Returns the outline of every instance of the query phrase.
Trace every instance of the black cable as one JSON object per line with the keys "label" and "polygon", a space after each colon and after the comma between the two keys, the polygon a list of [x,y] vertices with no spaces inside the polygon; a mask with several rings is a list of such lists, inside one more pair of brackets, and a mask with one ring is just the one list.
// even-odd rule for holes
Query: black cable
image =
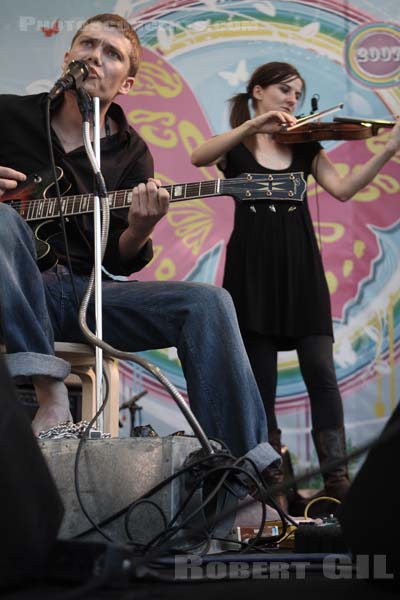
{"label": "black cable", "polygon": [[[177,532],[184,528],[195,516],[204,511],[204,509],[218,493],[222,487],[226,478],[233,472],[243,475],[251,480],[258,488],[258,483],[253,475],[241,468],[235,465],[219,467],[213,468],[205,474],[204,479],[218,472],[223,471],[223,474],[218,484],[213,489],[203,502],[181,523],[179,527],[175,527],[154,537],[147,545],[148,549],[157,541],[161,539],[161,543],[166,543],[170,538],[175,536]],[[265,503],[262,501],[262,516],[259,531],[255,539],[254,546],[258,541],[258,540],[262,535],[263,526],[266,519],[266,512]],[[235,461],[236,465],[242,458]],[[167,540],[162,540],[163,535]],[[237,512],[236,507],[234,512]]]}
{"label": "black cable", "polygon": [[[172,581],[176,582],[176,580],[160,575],[159,571],[154,571],[154,560],[164,554],[163,548],[157,547],[150,554],[137,560],[136,565],[133,565],[132,573],[135,577],[140,578],[148,576],[164,581]],[[342,459],[333,462],[337,463],[343,463],[356,457],[368,450],[373,449],[381,445],[400,433],[399,427],[395,427],[385,434],[380,436],[372,442],[348,455]],[[219,516],[218,521],[221,520],[234,511],[228,510]],[[92,580],[90,590],[99,587],[99,583]],[[301,478],[297,478],[298,481],[308,478],[314,474],[306,473]],[[180,471],[187,471],[192,465],[190,465]],[[245,475],[253,479],[248,472],[244,471]],[[199,464],[205,460],[203,459],[193,464]],[[242,506],[252,503],[249,501]],[[199,530],[204,534],[203,529]],[[331,468],[330,464],[329,466],[324,468]],[[278,488],[284,486],[275,486]],[[74,598],[79,596],[70,596]],[[244,460],[248,460],[246,456]],[[170,479],[174,478],[172,475]]]}
{"label": "black cable", "polygon": [[306,472],[299,476],[291,478],[281,484],[271,487],[271,493],[275,494],[281,492],[286,492],[292,487],[301,484],[318,475],[322,475],[340,466],[358,458],[367,452],[382,444],[386,440],[388,436],[384,436],[381,441],[379,437],[351,452],[343,457],[330,461],[319,467]]}
{"label": "black cable", "polygon": [[[268,492],[272,495],[277,493],[286,491],[296,484],[306,481],[317,474],[327,471],[360,456],[370,449],[383,443],[389,436],[381,436],[359,449],[354,451],[345,457],[329,463],[322,468],[313,470],[291,479],[278,486],[271,486]],[[170,476],[165,480],[155,486],[145,494],[142,498],[150,496],[158,491],[178,477],[184,474],[194,467],[200,465],[212,457],[206,456],[181,469]],[[152,549],[151,555],[143,556],[137,566],[139,566],[164,554],[165,549],[162,546]],[[99,527],[106,525],[122,515],[128,510],[131,505],[129,505],[100,522]],[[237,507],[223,511],[218,517],[217,523],[237,512]],[[243,469],[235,467],[235,471],[243,474],[258,487],[258,483],[252,475]],[[92,532],[96,528],[95,524],[93,527],[74,537],[76,539]],[[240,508],[244,508],[252,504],[256,501],[253,497],[251,500],[244,501]],[[212,456],[222,456],[227,459],[227,454],[218,453]],[[294,520],[288,519],[295,525],[298,525]],[[225,467],[233,471],[232,467]],[[175,535],[176,528],[174,528],[173,535]],[[202,508],[206,505],[203,501]],[[249,460],[246,456],[243,460]],[[255,469],[257,473],[257,467],[254,465]],[[210,498],[206,498],[208,503]]]}
{"label": "black cable", "polygon": [[51,113],[50,109],[51,105],[51,99],[48,95],[46,105],[46,131],[50,164],[55,187],[60,220],[64,243],[67,263],[75,300],[77,311],[79,311],[79,304],[78,296],[73,275],[72,265],[70,256],[68,239],[66,231],[64,213],[63,213],[60,189],[59,187],[52,141],[51,126]]}
{"label": "black cable", "polygon": [[[182,529],[198,514],[206,507],[226,483],[226,479],[231,472],[248,477],[258,490],[260,498],[262,495],[262,490],[256,478],[245,470],[239,467],[227,466],[214,468],[204,475],[195,485],[185,500],[185,506],[191,497],[205,480],[216,473],[222,471],[223,475],[219,483],[205,499],[196,510],[191,513],[181,525],[175,527],[171,527],[181,513],[185,509],[181,506],[176,515],[174,516],[166,530],[160,532],[155,536],[146,544],[145,549],[152,545],[164,536],[173,537]],[[103,527],[121,516],[132,508],[133,510],[140,501],[145,499],[149,496],[153,495],[176,478],[191,470],[193,467],[201,465],[218,455],[207,456],[188,465],[148,491],[145,495],[135,501],[131,504],[103,520],[97,525],[91,521],[93,526],[87,530],[75,536],[74,539],[77,539],[92,532],[99,527]],[[262,514],[259,533],[252,545],[256,545],[259,539],[262,535],[263,524],[265,523],[266,512],[264,502],[262,501]],[[251,462],[254,469],[258,471],[258,475],[262,477],[254,463],[248,459],[236,459],[231,456],[235,463],[244,460]],[[227,454],[220,454],[223,458],[227,458]],[[282,520],[284,526],[284,520],[280,514]],[[270,541],[276,541],[275,537]]]}
{"label": "black cable", "polygon": [[275,508],[283,522],[286,521],[297,527],[298,525],[296,521],[289,515],[285,513],[281,508],[275,501],[273,497],[276,493],[276,486],[269,486],[266,481],[262,473],[258,468],[253,462],[252,460],[247,457],[244,457],[244,460],[248,461],[252,466],[261,482],[264,489],[268,490],[269,494],[267,497],[269,504]]}
{"label": "black cable", "polygon": [[[234,540],[229,538],[222,538],[214,536],[212,536],[212,539],[216,541],[224,542],[241,546],[244,550],[247,546],[246,542],[243,542],[238,540]],[[232,550],[232,549],[228,552],[235,553],[240,553],[240,550]],[[213,554],[209,555],[207,556],[213,556]]]}
{"label": "black cable", "polygon": [[[188,493],[183,503],[172,519],[168,525],[170,528],[174,524],[182,513],[192,498],[194,494],[200,487],[200,483],[204,482],[205,476],[200,480],[196,480],[191,489]],[[232,489],[227,485],[225,480],[224,484],[232,495],[236,495],[235,494]],[[204,462],[213,461],[213,459],[211,456],[207,456],[204,458]],[[210,440],[216,441],[224,445],[221,441],[216,438],[207,438]],[[232,460],[236,460],[230,452],[229,451],[229,455]]]}
{"label": "black cable", "polygon": [[[209,455],[199,460],[192,463],[174,474],[156,486],[145,495],[146,497],[154,494],[155,493],[174,479],[190,470],[194,467],[199,465],[209,460]],[[132,504],[104,520],[96,527],[96,524],[91,521],[93,526],[88,530],[77,535],[75,539],[83,536],[97,529],[97,527],[102,527],[123,514],[132,507],[133,508],[137,505],[140,500],[144,499],[143,495],[142,498],[137,500]],[[181,525],[174,528],[168,528],[157,535],[150,543],[155,543],[160,537],[164,537],[168,534],[174,536],[177,532],[183,528],[190,519],[187,519],[184,524]],[[229,473],[227,473],[220,483],[218,489],[214,490],[213,494],[204,501],[198,509],[189,517],[191,518],[204,509],[204,508],[218,492],[224,481],[224,480]],[[227,458],[227,454],[219,454],[225,459]],[[247,474],[240,469],[235,470]],[[178,517],[176,514],[172,522]],[[237,461],[234,457],[229,457]],[[223,470],[222,466],[219,470]]]}
{"label": "black cable", "polygon": [[[222,488],[231,471],[232,467],[225,465],[221,467],[215,467],[206,472],[203,476],[196,481],[190,496],[197,490],[204,490],[204,486],[208,478],[212,477],[220,471],[222,471],[222,475],[220,480],[213,488],[203,501],[200,504],[185,520],[178,528],[182,528],[189,524],[191,520],[199,514],[203,512],[206,507],[214,498]],[[177,513],[171,523],[175,522],[183,511],[182,507]],[[235,463],[239,462],[235,459]],[[151,542],[147,545],[151,546]]]}
{"label": "black cable", "polygon": [[[210,456],[206,456],[196,461],[189,465],[187,465],[174,473],[159,483],[142,495],[139,499],[149,497],[155,494],[175,479],[186,473],[194,467],[198,466],[205,462]],[[107,525],[113,521],[124,515],[131,505],[132,503],[102,520],[98,525],[101,527]],[[95,528],[94,526],[76,535],[71,539],[78,539],[93,532]],[[225,456],[227,455],[220,453],[215,453],[212,457]]]}
{"label": "black cable", "polygon": [[143,504],[148,504],[152,506],[158,510],[163,520],[164,526],[166,529],[168,525],[166,516],[164,512],[161,508],[157,503],[153,501],[146,498],[141,498],[132,503],[127,511],[125,515],[125,529],[127,536],[129,540],[134,541],[132,537],[131,533],[129,529],[129,520],[134,509]]}
{"label": "black cable", "polygon": [[212,537],[206,528],[202,529],[198,528],[186,528],[184,533],[192,533],[193,536],[197,534],[203,536],[198,543],[192,543],[191,545],[177,548],[172,547],[169,552],[176,555],[184,554],[183,555],[194,552],[203,546],[206,547],[200,552],[197,553],[201,555],[208,554],[209,549],[211,545]]}
{"label": "black cable", "polygon": [[[184,527],[180,525],[173,526],[170,523],[165,529],[155,536],[144,546],[143,553],[145,553],[150,544],[153,544],[164,536],[171,533],[173,537],[178,533],[184,528],[185,532],[192,531],[195,533],[199,533],[198,529],[192,529],[188,527]],[[179,515],[186,507],[188,503],[192,498],[194,494],[200,488],[196,487],[190,495],[185,499],[184,503],[180,508],[177,513],[172,520],[171,523],[175,522]],[[183,550],[179,548],[171,548],[170,551],[174,553],[178,553]],[[200,533],[207,532],[207,537],[210,537],[210,535],[205,528],[201,529]],[[205,542],[202,540],[200,543],[195,545],[194,548],[200,547],[198,546]],[[187,548],[183,551],[187,552],[189,551]]]}
{"label": "black cable", "polygon": [[[251,479],[253,483],[258,489],[260,497],[262,495],[260,487],[256,478],[240,467],[224,466],[212,469],[201,478],[192,489],[185,501],[171,521],[169,525],[164,531],[160,532],[149,541],[146,546],[139,544],[147,550],[148,547],[165,538],[169,539],[174,536],[181,530],[198,514],[206,507],[226,483],[226,479],[232,471],[243,475]],[[220,471],[224,473],[218,484],[195,511],[191,513],[181,525],[174,527],[171,526],[182,512],[193,495],[209,477]],[[145,495],[150,496],[166,485],[175,478],[183,474],[194,467],[209,461],[212,457],[206,456],[181,470],[159,484]],[[133,510],[144,497],[142,497],[130,505],[100,523],[98,527],[102,527],[121,515],[128,510]],[[257,545],[262,536],[263,527],[266,517],[266,508],[262,500],[262,513],[259,532],[252,542],[251,546],[247,545],[247,547],[251,548]],[[280,515],[284,528],[281,536],[273,536],[270,538],[264,538],[264,543],[273,543],[280,539],[285,533],[285,521],[281,514]],[[248,459],[236,459],[232,456],[228,458],[235,460],[236,465],[241,460],[249,461],[260,477],[262,477],[254,463]],[[78,538],[88,533],[93,531],[93,527],[88,530],[74,537]],[[222,454],[222,457],[226,459],[228,455]],[[265,482],[263,482],[264,487],[265,489]],[[273,504],[272,500],[269,504]]]}
{"label": "black cable", "polygon": [[[301,476],[290,481],[283,485],[271,487],[271,493],[278,491],[283,491],[290,488],[295,483],[308,479],[318,473],[331,469],[333,464],[337,465],[342,464],[359,456],[367,451],[381,445],[394,436],[400,434],[400,427],[397,427],[376,439],[359,449],[354,451],[345,457],[332,462],[321,469],[316,470],[316,472],[306,473]],[[154,563],[154,561],[164,555],[166,551],[171,549],[165,544],[155,548],[148,554],[136,559],[136,563],[132,567],[132,575],[137,577],[146,572],[146,565]],[[223,511],[218,517],[217,522],[221,521],[238,510],[236,508]],[[251,505],[256,500],[252,499],[244,502],[241,508]],[[246,471],[245,473],[247,477],[254,478]]]}
{"label": "black cable", "polygon": [[[271,494],[274,494],[287,491],[295,485],[303,483],[308,480],[317,475],[326,473],[361,456],[367,452],[375,449],[388,442],[392,437],[400,435],[400,426],[395,427],[383,434],[381,434],[368,443],[353,451],[343,457],[327,462],[323,466],[306,472],[299,476],[291,478],[281,484],[269,487]],[[253,499],[243,502],[243,507],[251,505],[254,501]],[[227,517],[231,511],[225,511],[220,516],[221,520]]]}
{"label": "black cable", "polygon": [[[263,525],[265,521],[265,505],[263,501],[262,505],[263,509],[263,519],[257,535],[247,547],[246,550],[256,546],[261,539],[265,543],[270,543],[277,542],[285,535],[287,528],[285,520],[282,517],[281,513],[279,513],[282,519],[283,531],[279,536],[271,536],[267,538],[262,536]],[[152,549],[149,555],[144,555],[142,559],[140,559],[138,565],[141,566],[146,559],[153,560],[157,557],[164,555],[166,550],[171,548],[165,548],[166,543],[176,534],[177,528],[174,528],[172,532],[168,532],[167,538],[164,543]],[[255,478],[247,471],[230,466],[232,467],[225,467],[230,470],[239,470],[244,475],[255,483],[256,487],[259,487]],[[218,517],[217,522],[221,521],[233,513],[237,513],[237,508],[223,511]],[[245,456],[243,460],[249,461],[255,470],[263,480],[262,476],[254,463]],[[240,508],[251,505],[255,502],[254,497],[252,499],[244,502]],[[270,488],[270,493],[272,494],[284,486],[275,486]],[[302,477],[307,478],[311,476],[311,475],[307,473]],[[148,546],[155,542],[152,539]],[[205,501],[202,505],[203,508],[206,503]],[[223,468],[219,467],[217,469],[221,470]],[[211,498],[207,498],[208,503]],[[297,522],[293,522],[297,527]],[[156,537],[159,539],[160,535]]]}
{"label": "black cable", "polygon": [[[175,536],[178,532],[186,527],[194,517],[201,513],[204,509],[211,501],[218,492],[222,486],[221,481],[214,488],[213,490],[199,506],[179,525],[174,527],[169,527],[152,538],[147,544],[145,550],[149,549],[153,546],[155,542],[161,539],[162,540],[163,536],[169,538]],[[199,483],[203,481],[203,478],[198,482],[195,483],[198,490],[200,488]],[[213,469],[207,473],[204,478],[205,478],[214,471]],[[229,475],[224,473],[223,477],[227,477]]]}
{"label": "black cable", "polygon": [[168,528],[172,528],[172,527],[177,520],[184,511],[187,506],[192,499],[195,493],[199,490],[199,486],[197,482],[196,482],[187,494],[185,499],[171,520],[168,524]]}
{"label": "black cable", "polygon": [[[261,472],[252,460],[247,457],[244,457],[244,461],[249,463],[254,470],[261,484],[261,487],[255,477],[259,499],[262,505],[262,517],[259,529],[255,537],[248,543],[244,553],[248,552],[255,547],[258,547],[261,543],[265,544],[278,543],[281,538],[286,535],[287,529],[287,523],[288,515],[285,514],[275,501]],[[267,503],[277,511],[282,524],[282,533],[276,536],[263,536],[263,530],[266,519],[266,511],[265,504]],[[265,490],[268,494],[263,494],[261,490]],[[243,472],[247,474],[247,470]]]}
{"label": "black cable", "polygon": [[83,513],[91,524],[93,528],[107,540],[111,542],[115,541],[91,518],[83,502],[80,490],[79,473],[79,462],[80,456],[83,446],[89,435],[90,430],[94,423],[102,412],[108,400],[109,394],[109,382],[106,376],[104,374],[104,379],[106,386],[105,397],[100,407],[85,429],[79,442],[75,458],[74,469],[74,479],[76,495],[81,509]]}

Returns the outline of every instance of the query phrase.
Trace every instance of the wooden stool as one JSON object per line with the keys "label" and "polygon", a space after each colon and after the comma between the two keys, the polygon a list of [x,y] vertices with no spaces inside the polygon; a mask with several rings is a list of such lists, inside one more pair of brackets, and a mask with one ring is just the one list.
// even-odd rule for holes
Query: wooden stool
{"label": "wooden stool", "polygon": [[[65,360],[71,364],[71,375],[64,381],[67,385],[74,382],[73,376],[78,376],[82,383],[82,420],[90,421],[96,413],[97,409],[96,404],[96,385],[95,362],[95,352],[93,348],[88,345],[79,343],[55,342],[55,352],[57,356]],[[103,412],[103,428],[105,433],[111,433],[111,437],[119,437],[119,376],[118,361],[110,356],[103,355],[103,373],[108,383],[108,400]]]}
{"label": "wooden stool", "polygon": [[[82,420],[90,421],[97,412],[96,399],[95,350],[87,344],[77,343],[55,342],[55,355],[71,363],[71,374],[65,381],[66,385],[76,383],[76,378],[80,379],[82,386],[82,400],[81,415]],[[103,428],[105,433],[111,433],[112,437],[119,437],[119,376],[118,361],[114,358],[103,355],[103,373],[108,383],[108,400],[103,412]],[[0,342],[0,352],[4,352],[5,348]]]}

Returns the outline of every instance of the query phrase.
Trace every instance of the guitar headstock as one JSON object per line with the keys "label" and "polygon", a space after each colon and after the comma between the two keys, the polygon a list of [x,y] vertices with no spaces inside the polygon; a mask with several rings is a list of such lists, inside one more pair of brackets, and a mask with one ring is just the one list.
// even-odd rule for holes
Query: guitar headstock
{"label": "guitar headstock", "polygon": [[232,196],[239,202],[247,202],[251,203],[259,201],[302,203],[306,188],[306,183],[303,172],[293,172],[291,173],[277,173],[265,174],[243,173],[238,177],[221,181],[221,194]]}

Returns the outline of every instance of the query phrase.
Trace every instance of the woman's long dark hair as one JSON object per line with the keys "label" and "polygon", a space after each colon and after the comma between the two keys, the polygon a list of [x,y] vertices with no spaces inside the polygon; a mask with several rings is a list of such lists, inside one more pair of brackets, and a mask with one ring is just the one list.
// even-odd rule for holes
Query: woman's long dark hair
{"label": "woman's long dark hair", "polygon": [[289,63],[281,62],[272,62],[261,65],[254,71],[247,85],[246,92],[236,94],[229,100],[231,109],[230,112],[230,124],[233,129],[251,118],[249,107],[249,102],[250,98],[254,109],[256,107],[252,93],[255,86],[258,85],[263,88],[282,82],[287,82],[297,78],[301,80],[303,84],[301,96],[303,98],[305,94],[305,82],[295,67]]}

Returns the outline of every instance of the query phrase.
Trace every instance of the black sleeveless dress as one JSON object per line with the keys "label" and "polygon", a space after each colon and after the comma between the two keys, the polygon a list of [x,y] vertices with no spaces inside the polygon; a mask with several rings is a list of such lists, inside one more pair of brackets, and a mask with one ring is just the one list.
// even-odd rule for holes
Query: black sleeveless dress
{"label": "black sleeveless dress", "polygon": [[[228,243],[223,285],[232,295],[242,332],[255,332],[262,335],[275,338],[278,349],[287,350],[295,348],[297,338],[312,335],[333,335],[329,292],[306,197],[302,203],[296,205],[296,210],[289,210],[288,204],[254,204],[253,209],[247,204],[236,203],[234,228]],[[294,144],[292,163],[288,169],[276,171],[261,166],[245,146],[240,144],[227,153],[224,173],[227,178],[236,177],[245,172],[264,173],[302,171],[306,180],[310,172],[312,161],[321,148],[320,143]]]}

